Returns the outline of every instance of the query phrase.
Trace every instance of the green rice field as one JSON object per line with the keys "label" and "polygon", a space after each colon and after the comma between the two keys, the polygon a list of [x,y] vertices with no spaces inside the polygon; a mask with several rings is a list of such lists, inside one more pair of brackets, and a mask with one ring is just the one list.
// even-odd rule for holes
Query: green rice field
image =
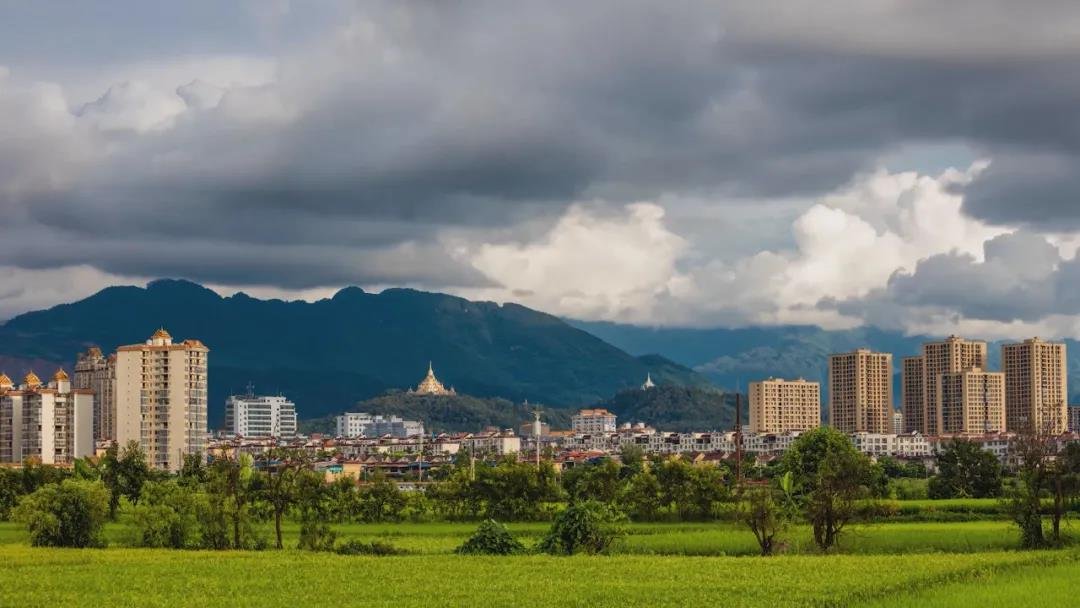
{"label": "green rice field", "polygon": [[[468,557],[451,554],[476,526],[469,523],[354,524],[335,527],[342,538],[388,541],[409,554],[389,557],[347,556],[297,551],[224,552],[124,548],[126,527],[111,523],[106,531],[109,549],[48,549],[27,547],[25,533],[14,524],[0,522],[0,606],[92,606],[291,607],[307,605],[366,606],[684,606],[705,603],[729,606],[1011,606],[1036,596],[1045,605],[1068,605],[1080,570],[1080,551],[1016,552],[1017,535],[1008,521],[865,524],[851,528],[837,555],[817,555],[810,546],[808,529],[793,529],[786,555],[759,558],[751,533],[730,523],[633,524],[611,555],[563,557],[532,555],[505,557]],[[508,527],[525,545],[533,545],[547,528],[547,523],[512,524]],[[295,547],[297,528],[288,525],[286,545]]]}

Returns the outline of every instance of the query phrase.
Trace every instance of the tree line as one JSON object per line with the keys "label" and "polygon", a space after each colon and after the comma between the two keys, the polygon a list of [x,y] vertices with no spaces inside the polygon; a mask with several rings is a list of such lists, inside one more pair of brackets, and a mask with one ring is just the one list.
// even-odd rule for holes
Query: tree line
{"label": "tree line", "polygon": [[[548,520],[576,525],[591,521],[606,529],[618,521],[695,520],[727,519],[744,523],[753,533],[764,555],[776,551],[795,524],[807,523],[815,543],[824,553],[833,549],[867,501],[890,496],[896,481],[926,479],[926,467],[882,457],[875,462],[857,450],[846,435],[825,427],[801,435],[784,455],[764,468],[745,461],[739,472],[731,460],[703,466],[681,458],[646,458],[638,446],[626,446],[618,456],[558,471],[549,459],[537,465],[512,456],[489,460],[462,451],[452,463],[429,473],[431,481],[420,491],[402,491],[396,483],[377,473],[362,481],[343,475],[329,482],[302,450],[274,449],[257,463],[248,454],[215,458],[207,465],[199,455],[188,456],[177,475],[151,470],[138,444],[110,448],[100,459],[79,461],[69,470],[29,463],[21,469],[0,469],[0,518],[14,517],[28,528],[32,545],[101,546],[105,521],[123,520],[130,544],[149,547],[239,549],[284,548],[283,525],[287,520],[299,524],[299,548],[315,550],[339,549],[333,523],[444,520],[527,521]],[[1063,446],[1035,440],[1018,443],[1019,466],[1014,477],[1003,485],[1003,470],[996,458],[973,443],[957,440],[937,454],[937,474],[926,483],[934,497],[1002,497],[1029,547],[1060,544],[1062,516],[1080,493],[1080,445]],[[353,545],[348,551],[379,552],[379,547]],[[1043,515],[1050,519],[1049,533],[1043,534]],[[486,534],[499,532],[489,524]]]}

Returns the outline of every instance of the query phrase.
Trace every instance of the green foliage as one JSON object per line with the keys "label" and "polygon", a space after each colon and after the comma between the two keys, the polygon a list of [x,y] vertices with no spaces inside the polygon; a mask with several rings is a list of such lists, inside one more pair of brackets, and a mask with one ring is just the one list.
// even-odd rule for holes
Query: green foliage
{"label": "green foliage", "polygon": [[685,520],[713,518],[716,506],[730,498],[725,469],[708,465],[696,466],[679,457],[654,461],[653,466],[660,488],[661,505],[675,510],[680,518]]}
{"label": "green foliage", "polygon": [[379,556],[400,555],[406,552],[389,543],[382,541],[377,541],[365,542],[354,539],[350,539],[338,545],[334,548],[334,552],[340,555],[364,555]]}
{"label": "green foliage", "polygon": [[261,517],[261,512],[253,505],[260,493],[250,454],[241,454],[236,458],[216,458],[208,468],[205,488],[207,499],[200,513],[200,522],[203,533],[203,543],[206,548],[217,549],[245,549],[262,548],[264,541],[255,527]]}
{"label": "green foliage", "polygon": [[131,523],[134,530],[134,546],[169,548],[177,549],[198,547],[202,545],[199,514],[201,509],[205,509],[205,495],[187,487],[179,485],[175,480],[143,483],[140,501],[132,508]]}
{"label": "green foliage", "polygon": [[618,502],[619,507],[635,521],[650,521],[657,518],[662,507],[662,491],[659,481],[649,468],[643,468],[630,478],[621,495]]}
{"label": "green foliage", "polygon": [[326,484],[322,475],[317,472],[305,469],[299,472],[295,482],[296,506],[301,526],[298,548],[312,551],[332,551],[336,540],[336,535],[331,529],[329,525],[334,508],[330,487]]}
{"label": "green foliage", "polygon": [[596,500],[607,503],[613,503],[618,497],[621,492],[623,484],[621,472],[623,465],[618,461],[608,458],[603,458],[598,463],[578,465],[565,471],[562,477],[562,484],[571,501],[582,500]]}
{"label": "green foliage", "polygon": [[764,485],[753,486],[745,493],[741,508],[740,517],[753,533],[763,556],[773,555],[782,534],[786,531],[797,514],[797,508],[793,493],[794,486],[792,473],[788,471],[780,477],[775,485],[768,482]]}
{"label": "green foliage", "polygon": [[557,515],[549,532],[538,546],[540,551],[551,554],[568,555],[579,553],[595,554],[607,551],[615,540],[625,534],[623,526],[626,516],[606,504],[594,501],[585,501],[571,504],[568,508]]}
{"label": "green foliage", "polygon": [[370,480],[359,487],[356,520],[366,522],[399,521],[407,501],[395,482],[388,480],[380,471]]}
{"label": "green foliage", "polygon": [[[733,425],[735,393],[724,393],[709,386],[692,386],[662,385],[645,391],[635,388],[620,392],[611,398],[600,403],[599,406],[608,409],[624,420],[646,421],[659,428],[674,431],[692,431],[706,429],[728,429]],[[749,415],[744,411],[743,421]]]}
{"label": "green foliage", "polygon": [[108,510],[108,495],[101,483],[68,479],[58,483],[46,484],[22,498],[14,513],[15,519],[26,525],[32,546],[73,547],[80,548],[104,546],[101,532]]}
{"label": "green foliage", "polygon": [[505,526],[493,520],[489,519],[483,521],[471,537],[454,551],[459,554],[480,555],[511,555],[525,552],[525,547],[511,535]]}
{"label": "green foliage", "polygon": [[98,466],[100,477],[109,494],[109,517],[114,520],[122,497],[126,497],[132,504],[136,504],[141,494],[142,485],[152,478],[154,474],[147,462],[145,454],[137,442],[131,441],[122,450],[114,443],[107,449]]}
{"label": "green foliage", "polygon": [[997,497],[1002,495],[1002,468],[996,457],[991,453],[982,449],[977,443],[962,439],[955,439],[936,454],[938,472],[930,481],[928,492],[930,498],[978,498]]}
{"label": "green foliage", "polygon": [[821,427],[801,435],[785,453],[782,460],[782,472],[792,474],[792,494],[803,506],[805,516],[811,525],[815,542],[822,551],[828,551],[836,545],[845,527],[857,513],[858,501],[872,493],[869,487],[873,480],[872,469],[869,458],[857,451],[846,435],[830,427]]}

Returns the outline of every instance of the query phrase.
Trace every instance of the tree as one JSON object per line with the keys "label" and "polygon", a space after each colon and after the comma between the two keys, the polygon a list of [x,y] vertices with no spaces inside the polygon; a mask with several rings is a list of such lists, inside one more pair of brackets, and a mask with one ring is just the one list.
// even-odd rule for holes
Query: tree
{"label": "tree", "polygon": [[399,520],[406,501],[400,490],[395,483],[390,480],[379,470],[371,481],[360,486],[358,496],[358,513],[360,521],[369,522],[378,522]]}
{"label": "tree", "polygon": [[604,503],[593,501],[584,501],[572,504],[557,515],[548,533],[539,545],[539,549],[546,553],[561,555],[569,555],[577,553],[586,553],[593,554],[605,552],[615,540],[624,534],[622,524],[625,520],[625,516]]}
{"label": "tree", "polygon": [[19,499],[24,495],[22,481],[19,471],[9,468],[0,468],[0,520],[5,520],[9,519],[11,512],[18,503]]}
{"label": "tree", "polygon": [[308,464],[302,452],[297,450],[281,449],[273,449],[268,455],[268,463],[262,488],[262,496],[270,506],[273,514],[275,537],[275,546],[279,549],[283,549],[282,530],[282,520],[287,511],[295,503],[297,492],[296,484],[299,474]]}
{"label": "tree", "polygon": [[332,503],[331,494],[322,474],[308,469],[303,469],[298,472],[296,479],[296,504],[301,526],[298,548],[314,551],[328,551],[333,549],[336,538],[328,523],[335,507]]}
{"label": "tree", "polygon": [[801,435],[784,455],[782,461],[783,472],[792,474],[793,495],[803,504],[805,514],[812,527],[815,544],[825,553],[836,545],[845,527],[855,515],[858,500],[868,495],[871,469],[869,459],[855,449],[848,437],[836,429],[821,427]]}
{"label": "tree", "polygon": [[145,547],[159,547],[179,549],[195,547],[200,544],[199,511],[199,499],[205,499],[204,495],[190,486],[182,486],[173,480],[143,483],[141,498],[136,506],[132,507],[131,519],[135,532],[135,545]]}
{"label": "tree", "polygon": [[661,487],[655,475],[648,468],[644,468],[632,476],[625,487],[618,503],[623,510],[634,520],[651,520],[656,518],[662,506],[661,499]]}
{"label": "tree", "polygon": [[631,443],[626,443],[620,446],[619,458],[622,464],[633,472],[636,472],[640,470],[645,459],[645,452],[643,447],[637,444]]}
{"label": "tree", "polygon": [[240,454],[234,458],[226,457],[216,458],[208,469],[207,502],[203,517],[204,539],[210,548],[228,548],[241,549],[256,546],[260,541],[256,536],[254,526],[257,516],[252,504],[259,494],[255,478],[251,455]]}
{"label": "tree", "polygon": [[609,458],[604,458],[599,463],[575,466],[563,474],[563,485],[571,500],[596,500],[610,504],[615,502],[621,491],[623,483],[621,477],[622,465],[616,460]]}
{"label": "tree", "polygon": [[153,477],[153,473],[147,462],[145,454],[137,442],[131,441],[122,450],[114,443],[108,448],[99,465],[101,479],[109,494],[109,517],[114,520],[122,496],[126,497],[133,505],[138,502],[143,484]]}
{"label": "tree", "polygon": [[786,531],[797,512],[793,494],[793,477],[791,472],[786,472],[780,478],[775,486],[770,482],[764,485],[756,485],[749,488],[744,495],[744,500],[741,504],[741,518],[754,534],[762,556],[768,556],[774,553],[779,536]]}
{"label": "tree", "polygon": [[982,449],[977,443],[962,439],[957,439],[951,442],[936,454],[938,474],[931,478],[929,485],[929,498],[983,498],[1002,496],[1002,467],[996,457],[991,453]]}
{"label": "tree", "polygon": [[80,548],[105,546],[101,534],[108,508],[108,494],[100,483],[80,480],[67,479],[57,484],[46,484],[23,498],[15,510],[15,519],[27,525],[32,546],[73,547]]}

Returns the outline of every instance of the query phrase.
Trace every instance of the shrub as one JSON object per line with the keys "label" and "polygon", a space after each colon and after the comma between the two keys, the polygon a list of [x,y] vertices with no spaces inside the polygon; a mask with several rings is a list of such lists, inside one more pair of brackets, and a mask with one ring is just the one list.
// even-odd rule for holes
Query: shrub
{"label": "shrub", "polygon": [[191,489],[179,486],[175,481],[147,482],[142,486],[139,503],[132,509],[131,519],[135,532],[133,544],[140,547],[186,548],[198,546],[200,541],[199,518],[199,499],[204,497]]}
{"label": "shrub", "polygon": [[79,548],[104,546],[101,531],[108,512],[108,493],[100,482],[79,481],[68,479],[58,484],[50,484],[43,486],[22,499],[15,511],[15,519],[25,524],[30,534],[32,546],[73,547]]}
{"label": "shrub", "polygon": [[603,503],[592,501],[587,501],[571,505],[557,516],[547,536],[541,542],[537,548],[546,553],[568,555],[578,553],[601,553],[607,550],[615,540],[625,533],[622,526],[626,516]]}
{"label": "shrub", "polygon": [[306,521],[301,523],[299,538],[298,548],[311,551],[333,551],[336,539],[336,533],[330,529],[329,525],[324,522],[316,521]]}
{"label": "shrub", "polygon": [[509,555],[523,553],[526,549],[520,542],[515,539],[504,526],[494,520],[489,519],[481,523],[474,533],[466,542],[456,549],[456,553],[461,554],[484,555]]}
{"label": "shrub", "polygon": [[339,544],[334,551],[341,555],[373,555],[377,556],[392,555],[398,555],[406,553],[404,550],[400,549],[389,543],[380,541],[365,542],[353,539]]}

